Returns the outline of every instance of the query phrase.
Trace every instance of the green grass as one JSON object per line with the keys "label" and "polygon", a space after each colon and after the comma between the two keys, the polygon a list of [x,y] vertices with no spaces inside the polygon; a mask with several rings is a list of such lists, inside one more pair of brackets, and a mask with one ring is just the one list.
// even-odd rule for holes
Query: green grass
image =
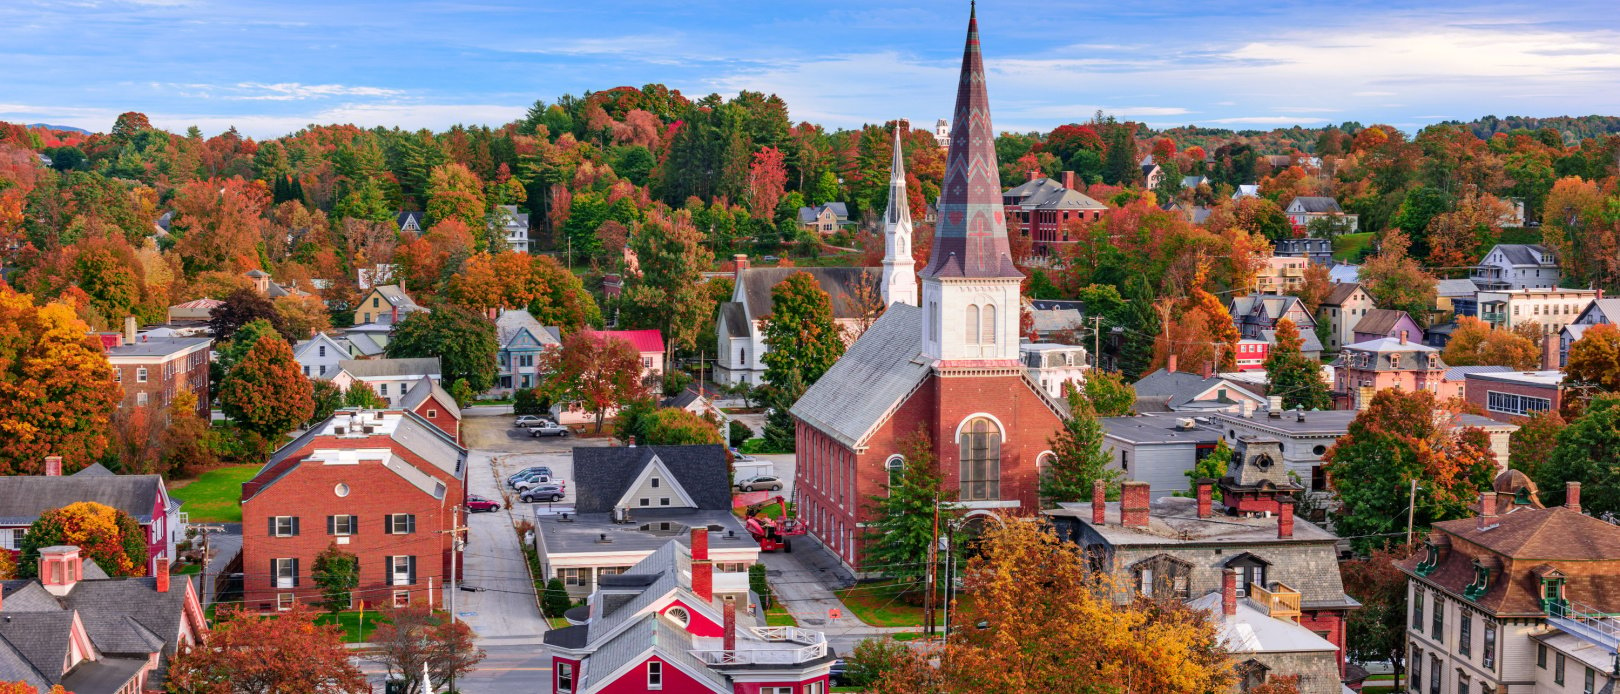
{"label": "green grass", "polygon": [[1332,244],[1334,259],[1345,262],[1353,262],[1361,250],[1372,243],[1374,232],[1361,232],[1350,234],[1344,234],[1334,238]]}
{"label": "green grass", "polygon": [[573,625],[564,617],[548,617],[547,620],[551,629],[560,629],[568,627]]}
{"label": "green grass", "polygon": [[206,472],[195,480],[170,488],[170,495],[184,503],[183,510],[192,522],[240,522],[242,518],[240,505],[241,485],[252,478],[263,465],[255,463],[222,467]]}
{"label": "green grass", "polygon": [[858,265],[861,257],[861,253],[825,253],[816,258],[804,257],[796,257],[790,258],[795,267],[845,267]]}
{"label": "green grass", "polygon": [[900,588],[891,582],[860,583],[853,587],[835,592],[837,596],[855,616],[870,626],[889,627],[903,627],[922,626],[924,622],[924,609],[920,606],[913,606],[900,596]]}
{"label": "green grass", "polygon": [[321,614],[315,619],[316,623],[321,625],[336,624],[343,630],[345,643],[362,643],[367,641],[375,630],[383,613],[373,610],[369,610],[363,613],[356,611],[347,611],[338,613],[335,617],[330,614]]}
{"label": "green grass", "polygon": [[185,575],[200,574],[202,568],[202,564],[186,564],[175,567],[171,573],[178,575]]}
{"label": "green grass", "polygon": [[781,605],[776,605],[766,610],[766,618],[767,626],[798,626],[796,618]]}

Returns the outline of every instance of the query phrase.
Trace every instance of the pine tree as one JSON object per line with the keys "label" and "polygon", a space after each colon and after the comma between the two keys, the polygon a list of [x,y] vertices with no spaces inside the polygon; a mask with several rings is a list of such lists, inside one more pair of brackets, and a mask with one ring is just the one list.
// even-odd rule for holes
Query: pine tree
{"label": "pine tree", "polygon": [[1327,383],[1321,378],[1321,366],[1301,352],[1302,342],[1297,327],[1291,319],[1283,318],[1277,324],[1275,345],[1271,350],[1265,363],[1269,384],[1269,393],[1281,397],[1284,409],[1328,410],[1333,406]]}
{"label": "pine tree", "polygon": [[1070,414],[1061,431],[1049,440],[1054,455],[1040,482],[1040,494],[1049,504],[1090,500],[1095,480],[1103,480],[1108,486],[1110,495],[1117,494],[1119,486],[1119,472],[1108,467],[1110,458],[1103,448],[1104,434],[1091,400],[1083,393],[1069,384],[1066,388]]}
{"label": "pine tree", "polygon": [[[953,501],[955,494],[944,488],[932,442],[925,429],[920,428],[900,441],[899,452],[903,460],[898,476],[890,472],[891,484],[885,486],[885,493],[869,497],[874,517],[863,536],[866,543],[862,563],[895,579],[898,584],[915,586],[927,570],[927,561],[935,530],[935,513],[940,504]],[[940,510],[939,533],[948,533],[949,521]]]}

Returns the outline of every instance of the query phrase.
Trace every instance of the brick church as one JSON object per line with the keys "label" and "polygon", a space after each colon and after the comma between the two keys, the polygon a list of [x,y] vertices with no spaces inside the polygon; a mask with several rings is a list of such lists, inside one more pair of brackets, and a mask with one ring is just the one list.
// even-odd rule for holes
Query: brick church
{"label": "brick church", "polygon": [[1019,359],[1020,288],[1023,277],[1011,259],[976,17],[970,17],[931,258],[920,274],[920,302],[910,252],[912,225],[906,202],[903,162],[897,135],[885,221],[886,252],[881,287],[887,310],[791,409],[797,421],[796,501],[808,528],[853,571],[860,571],[859,525],[870,520],[869,497],[883,493],[890,475],[905,465],[898,443],[921,428],[931,437],[946,487],[958,490],[958,505],[969,517],[995,514],[1026,515],[1038,512],[1038,469],[1049,454],[1048,441],[1061,426],[1064,409],[1032,381]]}

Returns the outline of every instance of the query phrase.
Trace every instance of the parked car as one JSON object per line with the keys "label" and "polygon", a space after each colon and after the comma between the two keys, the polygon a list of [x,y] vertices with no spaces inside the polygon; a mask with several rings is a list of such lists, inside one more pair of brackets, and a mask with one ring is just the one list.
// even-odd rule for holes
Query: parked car
{"label": "parked car", "polygon": [[761,259],[766,262],[775,262],[779,260],[778,256],[770,255],[766,255]]}
{"label": "parked car", "polygon": [[521,428],[528,428],[550,424],[552,423],[549,419],[534,415],[523,415],[516,418],[514,423],[514,427]]}
{"label": "parked car", "polygon": [[527,489],[520,494],[520,500],[524,502],[557,502],[563,499],[565,489],[563,483],[543,483]]}
{"label": "parked car", "polygon": [[553,484],[559,487],[565,488],[566,484],[564,481],[554,479],[548,476],[538,476],[518,481],[513,488],[520,492],[544,485]]}
{"label": "parked car", "polygon": [[507,481],[509,483],[519,477],[535,474],[553,475],[552,469],[548,466],[530,466],[514,473],[508,476]]}
{"label": "parked car", "polygon": [[508,481],[508,486],[515,489],[519,488],[519,485],[528,482],[532,482],[535,480],[549,480],[553,477],[549,470],[544,472],[532,472],[512,477]]}
{"label": "parked car", "polygon": [[783,484],[779,477],[772,476],[757,476],[742,481],[735,485],[738,490],[746,492],[757,491],[779,491],[783,489]]}
{"label": "parked car", "polygon": [[530,428],[529,430],[532,437],[553,436],[565,437],[569,435],[570,431],[567,427],[549,422]]}
{"label": "parked car", "polygon": [[847,685],[847,667],[844,659],[837,659],[830,665],[829,674],[829,685],[838,687]]}
{"label": "parked car", "polygon": [[498,510],[501,506],[499,502],[477,495],[469,495],[466,503],[469,513],[474,512],[493,512]]}

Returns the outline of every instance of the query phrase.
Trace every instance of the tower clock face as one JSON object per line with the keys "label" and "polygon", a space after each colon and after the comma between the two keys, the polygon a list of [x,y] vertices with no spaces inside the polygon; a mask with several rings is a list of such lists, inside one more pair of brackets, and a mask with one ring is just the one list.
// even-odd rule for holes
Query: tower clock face
{"label": "tower clock face", "polygon": [[1259,470],[1267,470],[1272,466],[1273,461],[1269,454],[1259,454],[1253,459],[1253,463]]}

